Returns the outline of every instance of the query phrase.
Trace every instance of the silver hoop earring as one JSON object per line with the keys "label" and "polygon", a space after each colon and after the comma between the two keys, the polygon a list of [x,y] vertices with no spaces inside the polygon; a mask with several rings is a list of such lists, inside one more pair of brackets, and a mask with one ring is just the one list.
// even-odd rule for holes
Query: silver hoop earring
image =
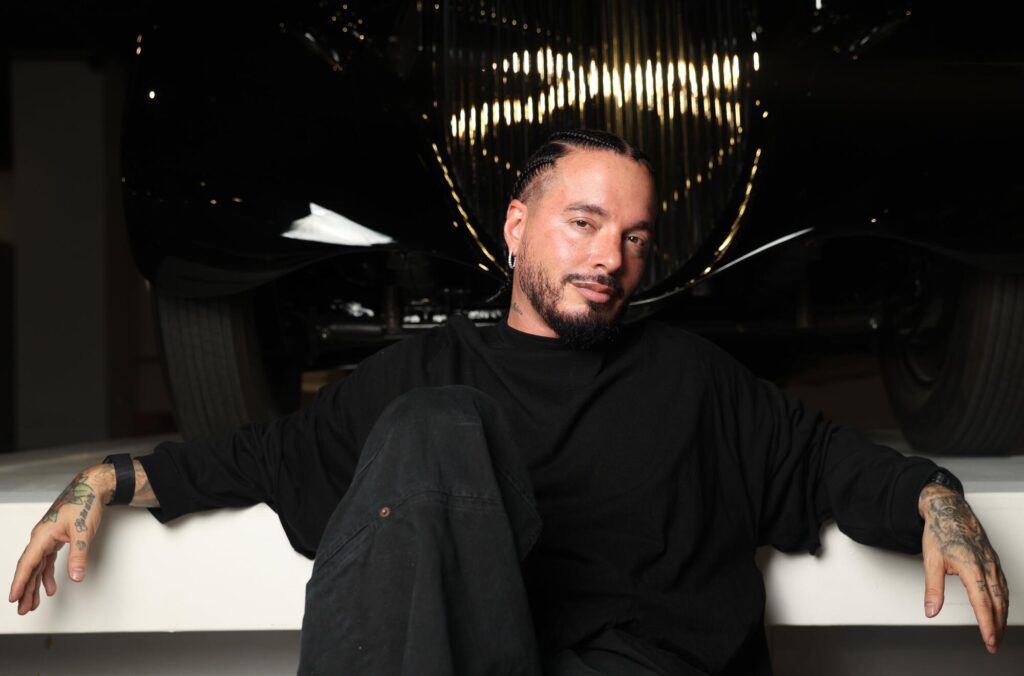
{"label": "silver hoop earring", "polygon": [[516,258],[514,254],[509,250],[508,257],[508,266],[510,270],[515,269],[516,263]]}

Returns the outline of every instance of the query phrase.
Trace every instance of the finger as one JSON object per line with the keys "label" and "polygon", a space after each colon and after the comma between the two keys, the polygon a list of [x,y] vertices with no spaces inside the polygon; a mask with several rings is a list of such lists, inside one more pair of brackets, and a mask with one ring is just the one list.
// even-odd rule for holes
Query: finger
{"label": "finger", "polygon": [[32,599],[32,590],[31,588],[32,574],[30,574],[29,578],[25,583],[23,592],[18,605],[18,610],[19,614],[23,615],[27,613],[31,607]]}
{"label": "finger", "polygon": [[68,560],[68,574],[71,579],[77,582],[81,581],[85,578],[90,541],[89,543],[90,533],[87,531],[81,533],[77,533],[72,537]]}
{"label": "finger", "polygon": [[993,604],[996,629],[996,646],[1000,645],[1004,636],[1008,617],[1008,592],[1005,585],[1005,579],[997,562],[986,566],[986,578]]}
{"label": "finger", "polygon": [[44,555],[41,546],[33,539],[25,549],[18,561],[8,600],[13,603],[23,598],[29,581]]}
{"label": "finger", "polygon": [[34,611],[37,609],[40,604],[41,600],[40,588],[42,572],[42,564],[37,570],[32,580],[31,587],[33,595],[32,603],[30,609]]}
{"label": "finger", "polygon": [[23,593],[25,584],[34,566],[31,561],[31,555],[29,550],[31,546],[31,542],[23,551],[17,562],[14,576],[9,594],[9,602],[13,603],[20,599]]}
{"label": "finger", "polygon": [[987,649],[991,653],[995,653],[997,649],[997,634],[994,608],[984,573],[980,567],[973,566],[959,574],[962,582],[966,588],[969,600],[975,613],[981,635]]}
{"label": "finger", "polygon": [[14,577],[12,580],[11,587],[9,593],[9,602],[13,603],[19,599],[21,595],[21,584],[23,584],[20,574],[28,551],[28,547],[26,547],[19,559],[17,563]]}
{"label": "finger", "polygon": [[48,596],[53,596],[56,592],[55,566],[56,554],[51,554],[45,558],[43,573],[43,584]]}
{"label": "finger", "polygon": [[931,618],[938,614],[944,602],[945,566],[941,553],[931,548],[927,548],[923,553],[923,559],[925,582],[925,588],[924,605],[926,617]]}
{"label": "finger", "polygon": [[21,616],[31,611],[35,601],[36,579],[36,575],[37,569],[34,569],[26,582],[24,590],[19,603],[18,611]]}

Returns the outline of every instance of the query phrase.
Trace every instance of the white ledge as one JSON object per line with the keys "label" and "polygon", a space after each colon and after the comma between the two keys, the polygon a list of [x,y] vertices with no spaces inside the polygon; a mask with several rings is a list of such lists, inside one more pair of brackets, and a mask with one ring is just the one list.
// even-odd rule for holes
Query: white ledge
{"label": "white ledge", "polygon": [[[66,547],[57,560],[58,595],[43,598],[39,610],[19,617],[12,603],[0,616],[0,634],[282,630],[298,630],[301,624],[305,585],[313,564],[292,550],[273,511],[263,505],[187,516],[169,525],[161,525],[144,510],[121,508],[107,510],[84,583],[72,583],[66,575]],[[820,556],[786,555],[767,550],[758,553],[768,588],[768,623],[780,625],[971,625],[976,621],[958,579],[947,578],[947,603],[938,617],[928,621],[923,614],[923,577],[919,558],[860,546],[829,525],[824,532]],[[0,543],[0,576],[9,581],[31,530],[65,484],[81,469],[114,452],[147,453],[155,440],[145,439],[31,451],[0,456],[0,514],[5,536]],[[968,497],[1001,557],[1011,590],[1024,589],[1024,538],[1019,537],[1024,506],[1024,456],[1005,458],[946,458],[939,460],[964,481]],[[1020,603],[1011,604],[1010,624],[1024,624],[1024,615]]]}

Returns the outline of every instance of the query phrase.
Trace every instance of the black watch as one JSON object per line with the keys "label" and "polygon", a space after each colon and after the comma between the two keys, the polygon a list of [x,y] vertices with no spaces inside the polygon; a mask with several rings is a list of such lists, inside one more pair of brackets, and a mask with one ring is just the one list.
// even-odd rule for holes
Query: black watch
{"label": "black watch", "polygon": [[927,483],[935,483],[946,487],[964,496],[964,489],[960,480],[945,469],[940,467],[928,478]]}
{"label": "black watch", "polygon": [[126,453],[108,455],[102,462],[106,464],[113,464],[115,471],[116,481],[114,494],[108,505],[129,505],[134,497],[135,489],[135,473],[133,461],[130,455]]}

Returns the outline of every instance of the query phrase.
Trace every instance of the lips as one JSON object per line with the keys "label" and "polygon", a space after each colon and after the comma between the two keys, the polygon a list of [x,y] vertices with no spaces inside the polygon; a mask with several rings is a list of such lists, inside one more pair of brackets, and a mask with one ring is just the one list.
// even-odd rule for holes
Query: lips
{"label": "lips", "polygon": [[583,297],[592,302],[605,303],[616,297],[617,293],[613,288],[602,284],[589,282],[573,281],[572,284]]}

